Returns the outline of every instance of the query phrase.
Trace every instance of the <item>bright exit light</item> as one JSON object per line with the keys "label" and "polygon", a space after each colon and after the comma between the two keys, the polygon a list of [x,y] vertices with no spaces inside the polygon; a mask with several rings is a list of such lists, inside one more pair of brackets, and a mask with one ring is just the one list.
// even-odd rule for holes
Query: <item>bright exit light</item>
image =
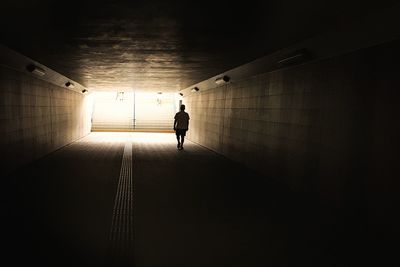
{"label": "bright exit light", "polygon": [[94,102],[92,130],[99,130],[103,131],[112,130],[122,131],[139,130],[150,130],[154,131],[167,130],[171,130],[173,126],[173,120],[174,116],[177,111],[179,103],[179,99],[177,95],[173,93],[142,93],[114,91],[114,92],[93,92]]}
{"label": "bright exit light", "polygon": [[101,144],[102,143],[119,143],[132,142],[133,144],[137,143],[142,144],[159,144],[157,145],[164,144],[170,146],[174,151],[176,148],[176,139],[174,133],[155,133],[133,132],[94,132],[89,135],[79,142],[97,143]]}
{"label": "bright exit light", "polygon": [[121,92],[94,92],[93,95],[94,101],[93,116],[92,129],[96,130],[113,130],[127,130],[133,128],[133,114],[134,96],[133,92],[127,92],[122,95]]}

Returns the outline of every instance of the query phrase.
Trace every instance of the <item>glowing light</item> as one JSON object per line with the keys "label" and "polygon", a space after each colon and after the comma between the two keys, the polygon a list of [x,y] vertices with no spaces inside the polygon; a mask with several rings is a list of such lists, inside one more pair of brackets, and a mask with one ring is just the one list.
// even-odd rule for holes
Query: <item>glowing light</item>
{"label": "glowing light", "polygon": [[174,151],[176,148],[176,139],[174,133],[157,133],[135,132],[93,132],[79,142],[98,143],[123,143],[128,142],[146,144],[160,144],[171,145],[171,147]]}
{"label": "glowing light", "polygon": [[128,130],[147,129],[172,130],[173,120],[176,111],[176,94],[170,93],[157,94],[151,93],[117,92],[117,97],[115,92],[94,92],[93,130]]}

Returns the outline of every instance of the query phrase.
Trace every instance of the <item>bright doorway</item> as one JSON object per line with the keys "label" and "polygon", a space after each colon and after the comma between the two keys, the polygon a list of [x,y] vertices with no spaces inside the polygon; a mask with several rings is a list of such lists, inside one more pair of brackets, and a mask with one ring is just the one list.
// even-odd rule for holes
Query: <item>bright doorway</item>
{"label": "bright doorway", "polygon": [[180,99],[178,94],[172,93],[148,93],[126,92],[95,92],[93,95],[94,102],[92,118],[92,131],[167,131],[172,130],[173,124],[174,116],[178,109]]}

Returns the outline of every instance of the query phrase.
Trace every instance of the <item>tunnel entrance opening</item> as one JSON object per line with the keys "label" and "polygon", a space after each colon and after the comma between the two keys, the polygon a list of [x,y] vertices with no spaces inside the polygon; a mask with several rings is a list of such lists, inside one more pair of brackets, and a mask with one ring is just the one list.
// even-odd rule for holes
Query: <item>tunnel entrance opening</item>
{"label": "tunnel entrance opening", "polygon": [[97,92],[93,93],[93,97],[94,101],[93,105],[92,122],[92,131],[145,131],[160,132],[171,131],[173,126],[173,118],[179,106],[179,96],[174,93],[145,93],[116,91],[114,92]]}

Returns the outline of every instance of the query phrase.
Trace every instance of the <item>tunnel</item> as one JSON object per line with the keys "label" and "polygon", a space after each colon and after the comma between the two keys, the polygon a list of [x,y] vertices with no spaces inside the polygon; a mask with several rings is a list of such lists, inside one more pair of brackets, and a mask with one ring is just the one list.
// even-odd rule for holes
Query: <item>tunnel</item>
{"label": "tunnel", "polygon": [[[400,25],[400,3],[393,0],[370,1],[348,0],[183,1],[65,0],[6,0],[1,2],[0,87],[0,111],[2,254],[3,266],[190,267],[205,266],[278,267],[400,266],[399,167]],[[182,104],[189,117],[184,144],[178,146],[175,126]]]}

